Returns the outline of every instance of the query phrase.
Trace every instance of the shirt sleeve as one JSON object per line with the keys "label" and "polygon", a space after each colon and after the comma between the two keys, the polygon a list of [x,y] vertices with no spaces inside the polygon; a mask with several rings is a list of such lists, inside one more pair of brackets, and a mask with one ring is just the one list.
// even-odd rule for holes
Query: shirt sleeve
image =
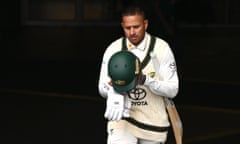
{"label": "shirt sleeve", "polygon": [[118,51],[120,50],[121,43],[121,39],[119,39],[117,40],[108,46],[103,55],[103,57],[102,59],[100,71],[98,83],[98,89],[99,93],[102,97],[106,98],[107,96],[108,91],[113,88],[110,83],[111,82],[111,78],[108,75],[108,64],[109,60],[112,55],[113,54]]}
{"label": "shirt sleeve", "polygon": [[100,73],[98,83],[98,90],[100,95],[105,98],[107,97],[107,93],[110,88],[111,87],[109,83],[110,81],[110,79],[107,73],[108,72],[107,69],[108,62],[109,56],[108,51],[106,50],[103,57],[101,64]]}
{"label": "shirt sleeve", "polygon": [[159,78],[158,79],[147,76],[144,85],[148,86],[149,88],[154,94],[171,98],[173,98],[177,95],[179,87],[179,82],[176,64],[175,59],[173,53],[168,44],[166,44],[164,49],[163,54],[159,63],[160,64],[157,73],[159,76]]}

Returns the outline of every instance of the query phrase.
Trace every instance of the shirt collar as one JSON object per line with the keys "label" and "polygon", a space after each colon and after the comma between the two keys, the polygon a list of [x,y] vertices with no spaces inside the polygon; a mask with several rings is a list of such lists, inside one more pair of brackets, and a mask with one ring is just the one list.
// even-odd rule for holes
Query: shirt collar
{"label": "shirt collar", "polygon": [[148,36],[146,32],[144,38],[140,44],[136,46],[134,45],[127,39],[127,48],[130,49],[138,49],[144,51],[147,45],[147,42]]}

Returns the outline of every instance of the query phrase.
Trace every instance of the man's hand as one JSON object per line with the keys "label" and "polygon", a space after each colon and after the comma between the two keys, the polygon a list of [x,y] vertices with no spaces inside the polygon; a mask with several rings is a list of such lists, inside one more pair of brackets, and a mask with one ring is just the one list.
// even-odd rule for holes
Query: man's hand
{"label": "man's hand", "polygon": [[116,92],[112,89],[111,88],[108,92],[107,100],[106,105],[106,110],[104,116],[106,118],[109,120],[120,120],[122,118],[124,109],[124,96]]}

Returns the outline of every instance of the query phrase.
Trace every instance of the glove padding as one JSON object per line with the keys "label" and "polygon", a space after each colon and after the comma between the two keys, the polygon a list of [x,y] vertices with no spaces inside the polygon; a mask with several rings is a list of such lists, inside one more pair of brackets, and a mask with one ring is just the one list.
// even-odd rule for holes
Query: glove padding
{"label": "glove padding", "polygon": [[124,97],[124,104],[123,117],[130,117],[130,113],[131,103],[130,99],[127,95],[125,96]]}
{"label": "glove padding", "polygon": [[107,100],[106,105],[106,110],[104,116],[106,118],[109,120],[120,120],[122,118],[124,109],[124,96],[116,92],[112,89],[111,88],[108,92]]}
{"label": "glove padding", "polygon": [[107,107],[104,116],[106,118],[109,120],[119,120],[123,117],[130,117],[130,114],[131,102],[128,96],[127,95],[125,96],[120,94],[116,92],[112,89],[111,88],[108,92],[107,103]]}

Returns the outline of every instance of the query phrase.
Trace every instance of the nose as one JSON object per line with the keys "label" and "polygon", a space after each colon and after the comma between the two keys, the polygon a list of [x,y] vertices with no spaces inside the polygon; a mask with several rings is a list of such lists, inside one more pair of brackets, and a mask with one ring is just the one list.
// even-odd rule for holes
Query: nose
{"label": "nose", "polygon": [[135,32],[134,28],[131,28],[130,31],[130,35],[136,34],[135,33]]}

